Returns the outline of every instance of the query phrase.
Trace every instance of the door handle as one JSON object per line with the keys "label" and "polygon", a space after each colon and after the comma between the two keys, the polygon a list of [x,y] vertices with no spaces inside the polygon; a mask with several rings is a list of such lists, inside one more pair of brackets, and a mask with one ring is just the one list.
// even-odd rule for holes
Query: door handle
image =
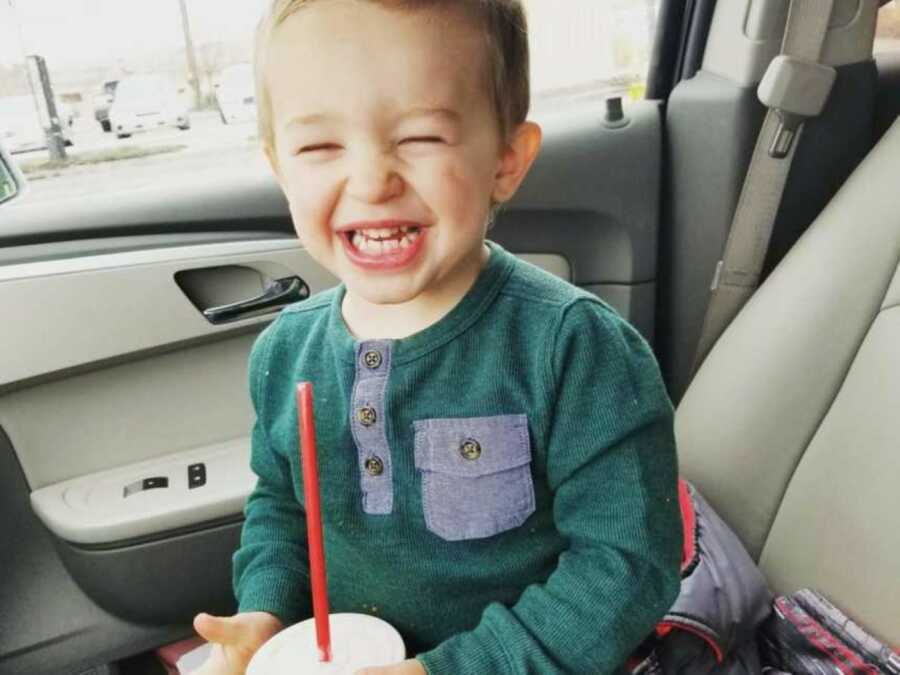
{"label": "door handle", "polygon": [[277,308],[307,299],[310,295],[310,290],[303,280],[296,276],[273,280],[266,288],[261,295],[242,301],[203,310],[204,315],[212,324],[219,324],[240,319],[259,312]]}

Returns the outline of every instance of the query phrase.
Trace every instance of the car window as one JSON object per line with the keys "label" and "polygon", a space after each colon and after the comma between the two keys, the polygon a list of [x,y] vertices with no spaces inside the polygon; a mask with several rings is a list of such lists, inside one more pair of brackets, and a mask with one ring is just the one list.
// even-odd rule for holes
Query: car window
{"label": "car window", "polygon": [[600,100],[612,96],[621,96],[628,101],[643,98],[649,67],[651,50],[660,0],[566,0],[525,0],[528,11],[532,64],[533,111],[537,113]]}
{"label": "car window", "polygon": [[[14,0],[0,3],[0,130],[3,141],[32,185],[21,204],[77,199],[85,194],[116,194],[150,186],[175,188],[186,179],[215,181],[221,173],[258,175],[267,171],[257,140],[251,47],[255,24],[268,0],[243,0],[239,3],[224,3],[219,0],[171,0],[167,2],[106,0]],[[538,116],[618,95],[630,101],[642,98],[659,0],[523,0],[529,16],[532,53],[533,112]],[[25,67],[25,54],[41,54],[58,104],[65,158],[50,159],[46,132],[38,118],[40,87]]]}
{"label": "car window", "polygon": [[883,6],[879,11],[876,28],[876,35],[873,50],[875,54],[891,52],[900,52],[900,4],[895,0]]}

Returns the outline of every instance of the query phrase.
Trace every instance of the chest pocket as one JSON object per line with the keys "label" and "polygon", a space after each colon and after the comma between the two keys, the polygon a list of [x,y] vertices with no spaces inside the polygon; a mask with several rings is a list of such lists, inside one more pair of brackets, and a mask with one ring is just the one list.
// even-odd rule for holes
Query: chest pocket
{"label": "chest pocket", "polygon": [[530,468],[531,454],[526,415],[503,415],[493,417],[421,420],[414,422],[415,438],[415,463],[422,476],[422,496],[425,521],[429,530],[448,541],[455,541],[488,537],[521,525],[535,510],[534,486]]}

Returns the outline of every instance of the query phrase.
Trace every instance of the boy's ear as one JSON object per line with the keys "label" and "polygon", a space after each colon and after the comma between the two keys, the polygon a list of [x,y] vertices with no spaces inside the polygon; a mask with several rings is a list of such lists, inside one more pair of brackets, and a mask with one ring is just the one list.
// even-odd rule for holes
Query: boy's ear
{"label": "boy's ear", "polygon": [[540,149],[542,138],[542,132],[539,125],[530,121],[526,121],[518,126],[514,131],[502,154],[498,171],[495,177],[495,188],[492,196],[495,203],[503,203],[512,198],[527,174]]}

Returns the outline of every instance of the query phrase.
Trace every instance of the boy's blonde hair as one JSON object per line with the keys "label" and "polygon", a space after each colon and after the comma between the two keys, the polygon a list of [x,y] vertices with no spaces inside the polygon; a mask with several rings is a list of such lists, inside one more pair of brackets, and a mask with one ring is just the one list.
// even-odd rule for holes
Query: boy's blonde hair
{"label": "boy's blonde hair", "polygon": [[[403,11],[433,8],[461,9],[467,11],[483,29],[487,42],[490,67],[491,94],[498,119],[502,138],[506,138],[509,132],[525,121],[530,106],[529,53],[526,17],[520,0],[364,0]],[[264,71],[266,51],[277,28],[292,15],[309,4],[326,0],[271,0],[270,6],[261,20],[256,33],[254,64],[257,98],[259,135],[265,147],[274,148],[275,136],[272,120],[272,108]]]}

